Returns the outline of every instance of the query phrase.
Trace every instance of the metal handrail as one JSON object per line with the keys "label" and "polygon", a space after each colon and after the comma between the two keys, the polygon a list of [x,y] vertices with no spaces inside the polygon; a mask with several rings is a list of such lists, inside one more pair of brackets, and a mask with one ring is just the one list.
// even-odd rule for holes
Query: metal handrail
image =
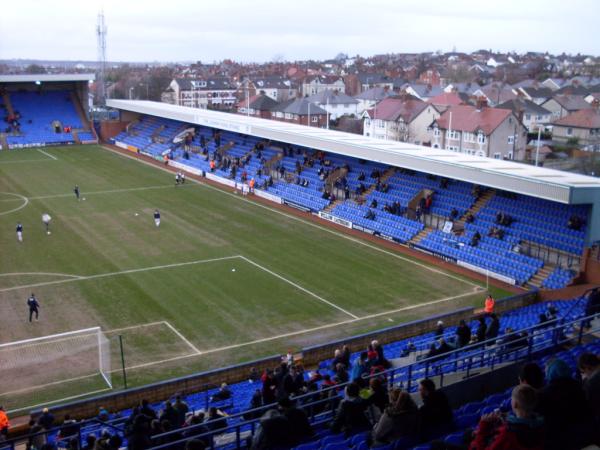
{"label": "metal handrail", "polygon": [[[527,358],[531,359],[534,354],[547,349],[548,343],[553,347],[575,339],[580,343],[584,334],[589,334],[597,330],[593,330],[583,333],[583,324],[589,319],[598,316],[597,314],[587,317],[582,317],[565,322],[562,318],[555,319],[478,343],[465,346],[442,355],[426,358],[400,367],[392,368],[363,378],[367,379],[384,376],[388,380],[388,384],[393,385],[395,376],[401,371],[406,370],[408,375],[405,386],[400,382],[401,387],[410,390],[413,381],[415,369],[424,364],[426,376],[418,378],[427,378],[431,369],[436,369],[430,376],[440,376],[440,387],[442,387],[444,372],[439,368],[443,365],[454,365],[457,373],[459,366],[467,371],[466,377],[472,376],[471,372],[475,363],[480,362],[482,367],[487,360],[493,370],[494,365],[502,362]],[[339,391],[352,382],[339,384],[315,392],[311,392],[294,397],[294,400],[300,402],[303,408],[313,407],[319,404],[333,401],[328,397],[310,403],[310,398],[317,394],[321,396],[332,391]],[[190,431],[208,426],[222,419],[218,419],[152,436],[150,440],[162,439],[175,436],[183,431]],[[205,437],[223,433],[227,430],[234,429],[238,435],[242,426],[252,424],[252,431],[259,418],[255,418],[231,425],[218,430],[207,432],[194,437]],[[250,414],[257,414],[276,407],[278,403],[273,403],[227,416],[226,419],[234,419]],[[581,324],[580,332],[574,337],[561,339],[560,331],[577,323]],[[506,347],[505,338],[511,336],[519,337],[514,342],[524,342],[517,347]],[[169,446],[179,442],[185,442],[193,437],[187,437],[183,439],[152,447],[153,450],[165,449]],[[535,332],[543,331],[544,335],[550,333],[550,339],[534,342]],[[482,346],[483,348],[472,353],[468,352]],[[527,337],[522,336],[522,332],[529,332]],[[448,360],[450,355],[454,355],[454,359]],[[519,357],[521,351],[527,353]],[[301,403],[307,399],[309,403]],[[466,351],[468,354],[458,354]],[[333,399],[340,398],[336,395]],[[211,437],[211,449],[213,444]]]}

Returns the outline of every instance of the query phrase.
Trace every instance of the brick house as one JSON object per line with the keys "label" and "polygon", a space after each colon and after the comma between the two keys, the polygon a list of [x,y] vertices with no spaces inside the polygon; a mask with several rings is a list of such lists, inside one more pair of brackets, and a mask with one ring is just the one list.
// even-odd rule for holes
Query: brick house
{"label": "brick house", "polygon": [[271,109],[271,119],[286,122],[322,128],[327,125],[327,112],[317,105],[310,102],[305,98],[293,99],[278,105]]}

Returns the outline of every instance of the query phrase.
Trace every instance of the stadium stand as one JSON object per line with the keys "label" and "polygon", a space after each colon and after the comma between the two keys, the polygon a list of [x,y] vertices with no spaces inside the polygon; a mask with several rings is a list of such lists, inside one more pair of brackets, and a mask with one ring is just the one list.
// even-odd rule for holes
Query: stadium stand
{"label": "stadium stand", "polygon": [[[75,143],[72,131],[87,128],[81,121],[71,97],[71,92],[65,90],[55,91],[49,90],[40,92],[24,91],[12,92],[7,95],[10,99],[15,115],[13,119],[14,126],[8,125],[11,129],[6,138],[9,148],[16,148]],[[96,141],[92,134],[88,132],[91,137],[87,136],[85,140]]]}
{"label": "stadium stand", "polygon": [[[203,439],[215,448],[232,449],[250,446],[248,439],[259,440],[263,413],[274,406],[262,406],[292,395],[310,420],[314,433],[296,437],[297,449],[350,448],[367,448],[370,437],[367,425],[341,433],[332,426],[344,395],[343,389],[350,369],[354,369],[363,352],[336,352],[335,358],[321,362],[317,371],[309,372],[283,358],[281,365],[272,372],[264,372],[259,380],[256,373],[249,380],[229,385],[230,397],[219,395],[220,387],[189,395],[182,399],[173,399],[112,413],[101,412],[98,418],[76,424],[71,430],[82,446],[91,434],[97,439],[120,441],[123,446],[132,445],[144,435],[145,448],[176,448],[193,437]],[[543,368],[557,358],[565,362],[572,377],[577,375],[576,359],[584,352],[600,353],[600,340],[592,334],[600,328],[596,322],[590,331],[582,334],[581,324],[586,310],[585,298],[580,298],[535,304],[507,312],[500,318],[499,335],[488,340],[452,350],[440,355],[430,356],[431,345],[445,341],[452,343],[457,330],[454,326],[445,327],[441,332],[433,332],[381,346],[375,343],[367,351],[367,368],[362,375],[382,380],[384,392],[393,386],[416,394],[420,379],[433,378],[445,386],[485,371],[494,372],[515,363],[534,360]],[[461,443],[466,430],[472,429],[483,415],[498,409],[509,411],[511,387],[476,400],[453,404],[453,421],[444,427],[434,429],[424,434],[406,436],[385,444],[381,448],[431,448],[421,443],[433,439]],[[48,441],[66,449],[68,440],[63,426],[42,432]],[[158,418],[162,421],[149,428],[141,424],[140,414]],[[377,388],[371,382],[370,387],[361,382],[361,396],[370,397]],[[171,404],[188,411],[181,416],[171,415]],[[224,413],[223,418],[204,414],[212,408]],[[469,323],[473,335],[477,335],[480,320]],[[341,361],[348,361],[347,367],[331,369]],[[383,361],[394,361],[394,367],[386,369]],[[366,404],[372,409],[376,402],[373,396]],[[280,407],[284,414],[289,405],[283,401]],[[10,448],[16,442],[10,441],[5,448]],[[276,448],[290,448],[289,440],[286,445]],[[383,396],[383,405],[387,404],[387,396]],[[377,419],[369,415],[373,424]],[[547,317],[540,322],[542,313]],[[165,420],[174,422],[170,426]]]}
{"label": "stadium stand", "polygon": [[[351,227],[428,252],[510,283],[520,285],[532,284],[548,289],[564,287],[573,278],[566,275],[568,270],[578,270],[574,265],[583,252],[589,206],[569,205],[494,190],[468,183],[408,170],[390,168],[380,163],[363,161],[345,156],[325,153],[281,143],[270,143],[251,136],[192,125],[152,116],[143,116],[114,138],[116,143],[136,148],[142,153],[158,159],[167,156],[181,167],[212,174],[220,179],[243,184],[253,179],[257,190],[265,192],[291,206],[315,213],[327,213],[334,220],[342,220]],[[176,135],[189,128],[194,128],[194,133],[187,145],[173,141]],[[449,219],[453,224],[454,232],[440,229]],[[553,254],[563,255],[551,260]]]}

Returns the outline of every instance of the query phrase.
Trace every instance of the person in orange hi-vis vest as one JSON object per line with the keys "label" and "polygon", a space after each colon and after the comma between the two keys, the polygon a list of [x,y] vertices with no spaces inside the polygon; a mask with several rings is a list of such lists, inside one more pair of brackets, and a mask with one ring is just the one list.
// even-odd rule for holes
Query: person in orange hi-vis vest
{"label": "person in orange hi-vis vest", "polygon": [[3,406],[0,406],[0,435],[3,435],[5,438],[8,434],[8,429],[10,425],[8,417],[5,411]]}
{"label": "person in orange hi-vis vest", "polygon": [[209,162],[211,172],[214,171],[215,167],[215,161],[213,160],[211,160],[210,163]]}
{"label": "person in orange hi-vis vest", "polygon": [[254,192],[255,181],[253,177],[249,182],[249,192],[252,193]]}
{"label": "person in orange hi-vis vest", "polygon": [[487,314],[491,314],[494,312],[495,302],[495,301],[491,295],[489,293],[485,300],[484,311]]}

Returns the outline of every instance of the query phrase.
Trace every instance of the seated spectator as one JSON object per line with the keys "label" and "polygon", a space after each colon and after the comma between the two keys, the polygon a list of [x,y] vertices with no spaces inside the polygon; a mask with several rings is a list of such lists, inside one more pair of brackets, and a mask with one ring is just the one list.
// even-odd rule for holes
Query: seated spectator
{"label": "seated spectator", "polygon": [[446,396],[443,392],[436,389],[434,382],[430,379],[422,379],[419,385],[419,393],[423,402],[418,414],[419,418],[419,430],[421,435],[424,439],[451,430],[453,422],[453,415]]}
{"label": "seated spectator", "polygon": [[145,415],[151,419],[153,419],[157,418],[157,415],[153,408],[149,404],[148,400],[144,399],[143,399],[141,403],[140,410],[139,409],[140,414],[144,414]]}
{"label": "seated spectator", "polygon": [[596,421],[596,425],[600,425],[600,359],[598,356],[591,353],[582,353],[578,359],[578,368],[582,376],[584,393],[589,405],[590,405]]}
{"label": "seated spectator", "polygon": [[260,380],[260,375],[256,367],[252,367],[250,370],[249,374],[248,381],[252,383],[256,382]]}
{"label": "seated spectator", "polygon": [[[587,297],[587,301],[584,314],[587,316],[591,316],[593,315],[600,314],[600,289],[595,289],[586,293],[585,297]],[[584,324],[585,328],[590,329],[591,327],[591,319],[587,319]]]}
{"label": "seated spectator", "polygon": [[482,416],[469,449],[474,450],[500,449],[513,450],[541,450],[545,448],[544,443],[544,420],[534,412],[537,399],[536,390],[526,385],[519,385],[512,390],[511,403],[513,412],[506,417],[496,412]]}
{"label": "seated spectator", "polygon": [[279,402],[279,410],[283,416],[287,419],[289,428],[288,433],[289,444],[293,446],[309,439],[314,433],[308,419],[308,417],[304,410],[295,406],[291,400],[287,399],[281,399]]}
{"label": "seated spectator", "polygon": [[331,371],[335,371],[337,367],[337,365],[341,363],[344,364],[344,360],[345,360],[342,354],[342,350],[338,348],[337,347],[334,351],[334,357],[331,364]]}
{"label": "seated spectator", "polygon": [[337,363],[335,371],[335,374],[333,378],[336,384],[341,384],[345,383],[349,380],[349,376],[345,365],[341,363]]}
{"label": "seated spectator", "polygon": [[332,431],[335,433],[343,432],[347,434],[355,433],[367,428],[369,425],[366,414],[368,403],[359,396],[359,385],[353,382],[346,386],[344,399],[340,402],[331,426]]}
{"label": "seated spectator", "polygon": [[341,361],[345,366],[346,368],[350,367],[350,363],[351,353],[350,349],[347,344],[342,345],[341,354]]}
{"label": "seated spectator", "polygon": [[276,409],[271,409],[266,411],[259,421],[258,428],[254,434],[250,448],[253,450],[262,450],[284,448],[290,446],[289,437],[289,424],[286,418]]}
{"label": "seated spectator", "polygon": [[584,224],[584,220],[580,218],[580,217],[576,215],[572,215],[569,219],[567,225],[570,229],[578,231],[581,230],[581,229]]}
{"label": "seated spectator", "polygon": [[372,202],[371,202],[369,207],[372,208],[377,208],[378,204],[377,200],[375,199],[373,199]]}
{"label": "seated spectator", "polygon": [[471,224],[469,223],[473,223],[475,220],[475,216],[470,212],[468,212],[465,217],[465,222]]}
{"label": "seated spectator", "polygon": [[546,377],[547,385],[540,390],[539,400],[537,411],[543,416],[547,426],[547,448],[560,450],[579,449],[590,443],[591,423],[591,411],[587,403],[584,392],[580,384],[572,378],[569,366],[563,361],[559,359],[553,359],[546,365]]}
{"label": "seated spectator", "polygon": [[374,212],[370,209],[366,212],[366,213],[364,217],[367,219],[371,220],[375,220],[376,216]]}
{"label": "seated spectator", "polygon": [[412,352],[416,351],[416,347],[412,341],[410,342],[408,342],[408,343],[404,349],[402,351],[400,355],[400,357],[405,357],[409,356]]}
{"label": "seated spectator", "polygon": [[389,405],[385,408],[383,413],[374,427],[370,436],[372,440],[372,447],[388,444],[403,437],[415,435],[418,421],[418,411],[416,405],[408,393],[397,388],[393,388],[389,394]]}
{"label": "seated spectator", "polygon": [[364,374],[368,373],[367,360],[367,351],[361,352],[360,356],[355,360],[352,366],[350,377],[350,381],[354,381],[357,379],[362,378]]}
{"label": "seated spectator", "polygon": [[450,213],[450,217],[449,215],[450,220],[455,220],[458,216],[458,210],[456,208],[452,208],[451,212]]}
{"label": "seated spectator", "polygon": [[537,390],[541,389],[544,385],[544,372],[538,364],[534,362],[530,362],[523,365],[520,371],[519,376],[519,383],[528,385]]}
{"label": "seated spectator", "polygon": [[233,396],[232,395],[231,391],[226,383],[222,383],[222,384],[218,391],[211,397],[211,401],[213,402],[225,400],[229,399]]}
{"label": "seated spectator", "polygon": [[66,413],[63,423],[59,432],[59,438],[64,439],[72,436],[77,434],[79,429],[78,425],[76,420],[72,419],[70,415]]}
{"label": "seated spectator", "polygon": [[378,415],[382,413],[387,405],[389,400],[388,397],[388,391],[386,386],[379,377],[374,377],[369,380],[369,390],[368,403],[378,409]]}
{"label": "seated spectator", "polygon": [[171,401],[165,402],[165,406],[164,410],[160,413],[159,419],[162,423],[165,421],[169,423],[171,429],[177,428],[179,421],[179,415],[177,411],[173,407]]}
{"label": "seated spectator", "polygon": [[217,431],[227,427],[227,422],[226,415],[221,412],[215,407],[209,407],[208,415],[205,420],[205,423],[209,431]]}

